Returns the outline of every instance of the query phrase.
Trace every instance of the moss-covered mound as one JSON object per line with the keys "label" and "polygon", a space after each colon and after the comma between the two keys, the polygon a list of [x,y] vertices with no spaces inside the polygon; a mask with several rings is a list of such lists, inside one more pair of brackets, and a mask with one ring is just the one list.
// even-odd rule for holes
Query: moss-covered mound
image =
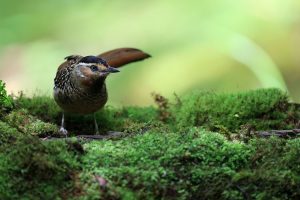
{"label": "moss-covered mound", "polygon": [[[85,167],[81,176],[85,182],[84,189],[91,192],[86,195],[90,198],[100,197],[104,199],[230,199],[270,199],[274,197],[281,199],[296,199],[300,197],[299,180],[300,155],[299,151],[300,143],[299,139],[289,141],[273,138],[269,140],[265,139],[256,139],[247,144],[229,141],[219,134],[194,128],[185,134],[171,133],[158,133],[152,132],[118,141],[105,141],[88,143],[84,145],[86,153],[82,161]],[[103,177],[107,182],[106,188],[102,186],[94,180],[93,176]]]}
{"label": "moss-covered mound", "polygon": [[232,135],[243,136],[245,127],[249,127],[253,130],[284,129],[299,128],[299,106],[289,102],[286,94],[276,89],[266,89],[234,94],[217,94],[209,92],[196,92],[170,101],[158,95],[154,98],[159,107],[129,107],[121,108],[107,107],[96,114],[102,133],[109,131],[122,131],[124,135],[113,140],[84,141],[71,137],[77,134],[93,134],[93,116],[84,116],[66,115],[66,121],[71,136],[67,139],[46,139],[47,136],[57,137],[61,114],[60,110],[55,104],[52,98],[37,96],[29,98],[22,94],[13,98],[7,94],[1,82],[0,95],[0,199],[145,199],[300,199],[300,138],[292,139],[283,139],[272,137],[265,140],[251,133],[245,141],[242,137],[227,137]]}
{"label": "moss-covered mound", "polygon": [[12,100],[11,96],[7,95],[7,93],[5,89],[5,83],[2,82],[2,80],[0,80],[0,118],[1,116],[2,115],[8,111],[12,109],[13,105],[13,100]]}
{"label": "moss-covered mound", "polygon": [[0,199],[53,199],[58,196],[63,196],[64,193],[72,193],[76,188],[76,180],[74,180],[80,168],[78,160],[78,151],[72,143],[67,143],[63,141],[47,142],[41,142],[37,137],[23,137],[9,145],[2,145],[0,149],[1,150],[0,157]]}
{"label": "moss-covered mound", "polygon": [[289,103],[287,94],[277,89],[261,89],[253,91],[231,94],[217,94],[210,92],[197,91],[187,95],[182,98],[179,105],[174,107],[173,111],[175,118],[176,125],[180,130],[182,127],[199,126],[203,126],[209,129],[213,129],[222,126],[232,132],[237,132],[244,125],[248,125],[257,130],[280,129],[288,129],[295,128],[295,124],[298,123],[300,116],[300,111],[295,104]]}

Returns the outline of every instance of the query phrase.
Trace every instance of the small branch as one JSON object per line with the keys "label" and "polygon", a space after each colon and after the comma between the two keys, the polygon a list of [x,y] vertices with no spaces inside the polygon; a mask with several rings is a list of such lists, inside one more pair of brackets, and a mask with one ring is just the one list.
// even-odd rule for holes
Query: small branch
{"label": "small branch", "polygon": [[[74,136],[79,140],[100,140],[111,139],[120,137],[123,133],[121,132],[117,132],[109,131],[107,134],[103,135],[80,135]],[[74,137],[54,137],[48,136],[49,137],[41,138],[43,141],[60,140],[73,140]]]}
{"label": "small branch", "polygon": [[266,137],[275,136],[285,138],[292,138],[299,137],[300,135],[300,129],[293,129],[291,130],[278,130],[262,131],[257,131],[256,134],[261,137]]}

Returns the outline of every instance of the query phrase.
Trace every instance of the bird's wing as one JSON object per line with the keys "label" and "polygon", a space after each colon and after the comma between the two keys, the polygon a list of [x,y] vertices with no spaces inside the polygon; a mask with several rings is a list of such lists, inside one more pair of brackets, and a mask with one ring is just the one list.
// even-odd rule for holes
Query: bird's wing
{"label": "bird's wing", "polygon": [[70,66],[75,63],[79,61],[83,56],[77,55],[72,55],[65,57],[66,62],[65,60],[58,68],[58,71],[65,69],[65,68]]}
{"label": "bird's wing", "polygon": [[109,51],[105,52],[97,56],[103,59],[111,66],[117,68],[130,63],[143,60],[152,56],[138,49],[132,48],[119,48]]}

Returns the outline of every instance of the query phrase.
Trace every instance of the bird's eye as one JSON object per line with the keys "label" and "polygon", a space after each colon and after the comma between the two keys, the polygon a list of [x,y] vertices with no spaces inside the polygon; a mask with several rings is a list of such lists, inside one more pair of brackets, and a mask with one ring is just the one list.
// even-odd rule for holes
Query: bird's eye
{"label": "bird's eye", "polygon": [[90,67],[93,72],[98,71],[98,67],[94,65],[93,65]]}

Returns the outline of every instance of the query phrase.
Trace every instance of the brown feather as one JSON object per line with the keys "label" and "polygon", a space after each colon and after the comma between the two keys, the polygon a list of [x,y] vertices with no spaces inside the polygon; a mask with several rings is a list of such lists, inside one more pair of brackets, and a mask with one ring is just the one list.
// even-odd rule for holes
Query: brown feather
{"label": "brown feather", "polygon": [[111,66],[117,68],[130,63],[143,60],[152,56],[138,49],[132,48],[119,48],[109,51],[105,52],[97,56],[103,59]]}
{"label": "brown feather", "polygon": [[76,55],[69,55],[71,56],[67,56],[65,59],[67,60],[61,64],[58,68],[58,71],[63,70],[65,68],[70,66],[78,61],[80,60],[78,59],[80,59],[84,56]]}

